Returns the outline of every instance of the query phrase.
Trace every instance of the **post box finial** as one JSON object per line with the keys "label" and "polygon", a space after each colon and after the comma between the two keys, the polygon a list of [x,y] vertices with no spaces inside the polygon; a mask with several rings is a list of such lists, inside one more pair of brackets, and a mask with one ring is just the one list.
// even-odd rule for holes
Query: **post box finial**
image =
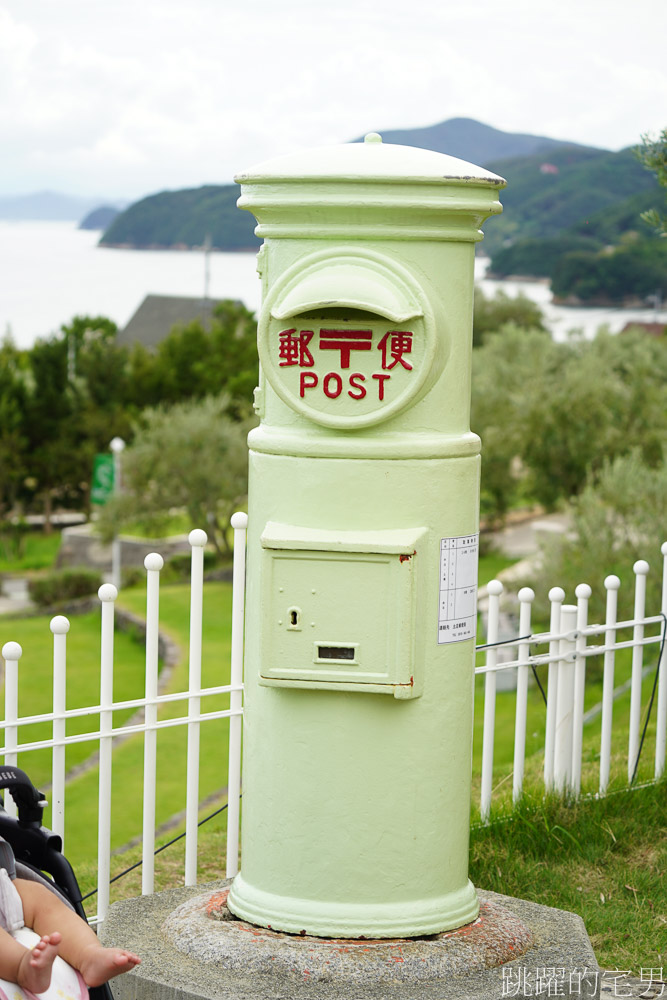
{"label": "post box finial", "polygon": [[375,132],[371,132],[366,134],[364,140],[365,143],[382,143],[382,137],[379,133]]}

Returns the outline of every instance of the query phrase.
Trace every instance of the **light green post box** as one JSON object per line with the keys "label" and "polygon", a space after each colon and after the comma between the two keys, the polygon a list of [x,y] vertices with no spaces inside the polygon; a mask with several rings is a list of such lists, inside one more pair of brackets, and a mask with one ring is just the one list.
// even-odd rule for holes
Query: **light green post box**
{"label": "light green post box", "polygon": [[504,180],[476,166],[434,152],[386,144],[374,133],[364,143],[322,148],[269,161],[242,173],[240,206],[253,212],[265,241],[258,257],[264,292],[258,334],[261,374],[255,402],[262,422],[250,435],[250,469],[243,787],[242,868],[231,889],[228,907],[241,918],[277,930],[331,937],[398,937],[431,934],[466,924],[479,914],[476,893],[468,878],[468,850],[479,489],[479,440],[469,428],[474,247],[482,220],[502,210],[497,196]]}

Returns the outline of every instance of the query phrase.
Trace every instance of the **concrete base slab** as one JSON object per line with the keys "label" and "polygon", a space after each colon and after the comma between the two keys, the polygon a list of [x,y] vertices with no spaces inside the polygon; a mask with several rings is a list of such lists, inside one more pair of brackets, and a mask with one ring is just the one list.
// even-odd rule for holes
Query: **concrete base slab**
{"label": "concrete base slab", "polygon": [[228,881],[184,889],[177,889],[114,904],[99,932],[104,943],[129,948],[143,957],[141,967],[111,982],[115,1000],[320,1000],[472,1000],[549,995],[600,998],[599,969],[581,918],[575,914],[480,890],[481,918],[459,930],[425,938],[395,941],[334,941],[277,933],[225,917]]}

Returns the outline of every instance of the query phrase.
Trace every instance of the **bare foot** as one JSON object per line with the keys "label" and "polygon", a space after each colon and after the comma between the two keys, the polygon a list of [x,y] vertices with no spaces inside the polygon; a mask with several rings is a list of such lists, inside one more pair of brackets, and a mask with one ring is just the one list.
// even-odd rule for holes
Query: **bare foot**
{"label": "bare foot", "polygon": [[105,948],[96,943],[85,950],[81,959],[81,964],[79,970],[87,986],[92,987],[101,985],[116,976],[129,971],[140,963],[140,958],[131,952],[117,948]]}
{"label": "bare foot", "polygon": [[19,986],[32,992],[38,994],[47,990],[51,982],[52,966],[57,955],[61,937],[59,931],[48,935],[44,935],[31,951],[27,949],[19,964],[17,982]]}

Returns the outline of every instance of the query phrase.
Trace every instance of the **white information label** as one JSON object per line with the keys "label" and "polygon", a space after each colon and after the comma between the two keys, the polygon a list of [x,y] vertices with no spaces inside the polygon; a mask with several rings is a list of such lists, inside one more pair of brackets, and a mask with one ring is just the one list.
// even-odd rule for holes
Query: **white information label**
{"label": "white information label", "polygon": [[476,637],[477,599],[478,559],[479,535],[475,534],[441,539],[440,552],[438,644],[462,641]]}

